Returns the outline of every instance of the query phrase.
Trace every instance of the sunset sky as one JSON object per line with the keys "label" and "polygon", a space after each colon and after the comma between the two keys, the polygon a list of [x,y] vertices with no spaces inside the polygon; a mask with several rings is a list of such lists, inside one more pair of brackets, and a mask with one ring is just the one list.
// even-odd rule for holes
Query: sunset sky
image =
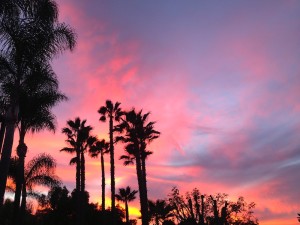
{"label": "sunset sky", "polygon": [[[247,202],[255,201],[256,205],[255,214],[259,219],[261,225],[297,225],[297,214],[300,209],[300,1],[287,0],[283,1],[270,0],[260,1],[188,1],[166,0],[162,1],[58,0],[61,19],[75,29],[79,40],[73,53],[65,53],[54,60],[53,64],[60,81],[61,90],[69,97],[69,101],[61,103],[54,109],[58,124],[56,133],[45,132],[27,136],[28,153],[27,161],[39,152],[48,152],[56,158],[58,165],[57,172],[69,190],[75,189],[75,166],[70,166],[69,161],[72,156],[58,150],[66,146],[65,137],[61,132],[67,121],[78,116],[94,127],[93,133],[101,138],[108,138],[108,124],[100,122],[97,110],[109,99],[120,102],[123,109],[128,110],[134,107],[150,113],[150,120],[156,121],[155,129],[161,132],[161,137],[152,143],[149,148],[154,152],[147,162],[149,199],[166,198],[172,187],[177,186],[183,193],[196,187],[203,193],[212,194],[225,191],[234,200],[240,195],[245,197]],[[100,201],[101,185],[100,160],[87,157],[87,188],[93,202]],[[118,159],[123,151],[122,146],[116,146],[116,188],[129,186],[137,190],[137,181],[134,167],[124,167]],[[132,205],[133,214],[139,206],[137,199]],[[109,182],[107,179],[107,197],[111,196]],[[109,167],[107,154],[106,174],[109,179]]]}

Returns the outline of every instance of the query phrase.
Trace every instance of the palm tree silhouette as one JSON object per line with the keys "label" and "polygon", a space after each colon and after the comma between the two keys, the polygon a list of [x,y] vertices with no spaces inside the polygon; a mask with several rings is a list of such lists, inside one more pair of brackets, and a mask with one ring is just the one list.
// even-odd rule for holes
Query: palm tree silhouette
{"label": "palm tree silhouette", "polygon": [[[36,185],[49,187],[49,188],[60,185],[60,179],[56,176],[55,172],[56,164],[55,160],[52,156],[48,154],[43,153],[36,156],[29,161],[26,165],[24,175],[24,184],[22,187],[22,195],[21,212],[19,216],[20,217],[18,221],[22,224],[22,218],[24,215],[26,208],[26,199],[28,194],[34,197],[39,196],[34,192],[34,188]],[[10,166],[10,172],[9,174],[12,179],[12,181],[16,184],[18,169],[20,161],[16,158],[12,158]]]}
{"label": "palm tree silhouette", "polygon": [[104,159],[104,154],[108,153],[109,151],[109,143],[107,143],[104,139],[100,141],[96,141],[92,147],[91,145],[90,152],[91,157],[98,157],[100,153],[101,172],[102,176],[102,212],[105,212],[105,176]]}
{"label": "palm tree silhouette", "polygon": [[28,90],[32,90],[28,93],[22,93],[21,98],[20,104],[19,123],[19,144],[17,148],[17,153],[19,162],[18,166],[18,170],[16,182],[16,188],[14,204],[14,219],[18,219],[18,212],[20,204],[20,200],[22,187],[24,180],[24,164],[27,151],[27,147],[25,143],[25,137],[27,132],[30,131],[34,133],[44,129],[47,129],[54,132],[55,130],[55,116],[52,114],[51,109],[54,106],[59,102],[67,98],[59,92],[58,87],[58,82],[52,77],[51,71],[47,71],[47,74],[39,75],[39,77],[47,76],[48,78],[43,78],[45,81],[48,80],[48,82],[43,83],[43,89],[33,90],[36,89],[36,85],[28,79],[28,86],[31,86],[25,89]]}
{"label": "palm tree silhouette", "polygon": [[125,188],[120,188],[119,190],[119,194],[116,194],[116,196],[117,200],[125,203],[126,219],[126,224],[130,225],[129,220],[129,215],[128,202],[130,202],[136,199],[136,198],[135,194],[139,192],[136,190],[130,190],[132,189],[128,186]]}
{"label": "palm tree silhouette", "polygon": [[85,191],[85,161],[84,154],[87,149],[91,147],[96,140],[96,138],[90,135],[90,132],[93,128],[90,126],[86,126],[86,120],[81,120],[78,116],[74,121],[70,120],[67,121],[67,127],[62,129],[62,133],[66,134],[67,138],[66,142],[68,143],[69,147],[64,147],[59,151],[64,151],[70,153],[76,153],[76,156],[70,160],[70,164],[76,164],[76,190],[83,192]]}
{"label": "palm tree silhouette", "polygon": [[124,136],[120,136],[115,140],[126,143],[125,150],[127,154],[121,157],[121,159],[125,159],[125,164],[129,164],[135,160],[136,170],[138,182],[140,199],[141,210],[142,218],[142,225],[145,225],[149,223],[148,206],[147,188],[146,171],[146,163],[145,163],[147,156],[152,153],[146,149],[148,144],[160,136],[160,132],[154,130],[154,126],[155,122],[147,122],[150,113],[143,114],[142,111],[136,112],[134,108],[130,111],[125,113],[125,120],[123,119],[120,125],[116,126],[115,130],[121,132],[125,132]]}
{"label": "palm tree silhouette", "polygon": [[173,217],[173,212],[172,214],[173,207],[170,205],[164,200],[161,200],[159,199],[154,202],[154,201],[149,200],[148,205],[149,203],[149,212],[151,219],[153,219],[154,220],[156,225],[158,225],[161,223],[162,223],[172,217]]}
{"label": "palm tree silhouette", "polygon": [[67,25],[58,22],[58,8],[55,2],[51,0],[37,0],[29,1],[21,0],[19,1],[1,1],[0,14],[1,22],[0,27],[1,33],[0,44],[1,48],[0,55],[0,80],[11,85],[14,92],[9,96],[8,107],[5,114],[5,137],[3,145],[0,166],[0,208],[3,204],[3,201],[9,165],[12,149],[15,126],[18,120],[21,92],[24,82],[34,69],[42,65],[46,65],[50,66],[50,60],[56,55],[68,49],[72,50],[75,45],[75,35],[72,29]]}
{"label": "palm tree silhouette", "polygon": [[84,216],[82,209],[83,209],[83,202],[85,191],[85,160],[84,153],[96,142],[96,137],[90,135],[90,131],[92,130],[92,126],[85,126],[86,120],[81,120],[78,116],[74,121],[70,120],[66,121],[68,126],[62,129],[62,133],[66,134],[67,138],[66,142],[68,143],[69,147],[64,147],[59,151],[64,151],[70,153],[76,153],[76,156],[70,160],[70,164],[76,164],[76,189],[77,201],[76,212],[77,218],[76,222],[79,224],[83,224],[83,220]]}
{"label": "palm tree silhouette", "polygon": [[111,100],[106,100],[106,105],[99,108],[98,112],[101,116],[100,117],[100,121],[105,122],[106,122],[107,118],[109,119],[109,140],[110,138],[109,146],[110,158],[110,162],[111,168],[110,166],[111,180],[111,205],[112,215],[115,215],[115,173],[114,152],[114,140],[113,136],[114,128],[114,121],[115,121],[119,122],[121,117],[123,114],[122,109],[121,111],[120,104],[122,103],[116,102],[114,105]]}

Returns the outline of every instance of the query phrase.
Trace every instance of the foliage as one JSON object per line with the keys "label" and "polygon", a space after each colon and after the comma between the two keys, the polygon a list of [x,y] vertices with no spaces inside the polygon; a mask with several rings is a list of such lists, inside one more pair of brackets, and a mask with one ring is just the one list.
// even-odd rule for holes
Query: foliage
{"label": "foliage", "polygon": [[164,222],[167,223],[168,219],[170,219],[174,216],[173,211],[173,207],[164,200],[158,199],[155,201],[151,201],[150,199],[148,204],[149,206],[149,212],[151,220],[155,222],[156,225],[163,224]]}
{"label": "foliage", "polygon": [[192,192],[187,192],[185,196],[181,195],[178,189],[175,186],[169,196],[169,202],[174,208],[174,215],[179,224],[194,224],[231,225],[257,225],[258,221],[253,214],[253,210],[256,204],[252,202],[247,204],[243,197],[239,197],[237,201],[228,201],[228,195],[219,193],[215,195],[201,195],[198,189],[195,188]]}

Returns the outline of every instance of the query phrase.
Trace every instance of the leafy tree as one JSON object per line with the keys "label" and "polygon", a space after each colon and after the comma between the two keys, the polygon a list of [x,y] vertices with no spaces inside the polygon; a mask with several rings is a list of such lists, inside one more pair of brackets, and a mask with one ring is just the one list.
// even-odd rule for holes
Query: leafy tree
{"label": "leafy tree", "polygon": [[0,44],[1,48],[0,55],[0,80],[5,82],[6,84],[10,83],[13,91],[8,97],[8,105],[5,115],[5,129],[6,129],[0,164],[0,207],[2,206],[10,160],[16,123],[17,124],[20,105],[21,90],[23,89],[23,83],[34,70],[42,65],[50,66],[49,61],[56,55],[68,49],[73,49],[75,45],[75,35],[72,29],[66,25],[58,22],[58,8],[55,2],[51,0],[35,0],[29,1],[25,0],[15,1],[7,0],[9,1],[1,1],[0,14],[1,21],[0,28]]}
{"label": "leafy tree", "polygon": [[149,208],[150,219],[154,221],[156,225],[159,225],[171,218],[173,217],[173,210],[172,206],[168,204],[165,200],[161,200],[159,199],[155,201],[148,200],[150,201],[148,202]]}
{"label": "leafy tree", "polygon": [[104,159],[104,154],[108,153],[109,151],[109,143],[107,143],[104,139],[100,141],[96,141],[92,147],[91,145],[90,151],[90,155],[93,157],[98,157],[99,153],[100,155],[101,170],[102,178],[102,211],[105,211],[105,176]]}
{"label": "leafy tree", "polygon": [[126,144],[125,149],[127,155],[122,156],[121,159],[125,159],[125,164],[128,164],[131,160],[135,160],[136,170],[138,182],[139,189],[141,210],[142,218],[142,225],[147,225],[149,220],[148,209],[148,205],[146,173],[146,163],[145,165],[146,157],[151,153],[147,149],[147,145],[155,139],[159,137],[160,132],[154,130],[154,122],[147,122],[150,113],[143,114],[142,111],[136,112],[134,108],[130,111],[125,113],[125,117],[122,121],[115,129],[120,132],[124,132],[124,135],[116,138],[118,141],[122,141]]}
{"label": "leafy tree", "polygon": [[135,196],[138,191],[136,190],[130,190],[132,189],[128,186],[125,188],[120,188],[119,190],[119,194],[116,194],[116,197],[118,201],[121,201],[125,203],[126,220],[126,224],[129,225],[129,213],[128,202],[130,202],[136,199],[136,196]]}
{"label": "leafy tree", "polygon": [[174,215],[176,219],[181,225],[195,224],[206,225],[204,224],[219,225],[258,225],[258,220],[254,217],[253,213],[253,209],[256,205],[252,202],[249,204],[246,203],[243,197],[239,197],[236,202],[227,200],[228,195],[226,194],[207,195],[201,195],[198,189],[194,189],[191,193],[187,192],[185,196],[181,195],[178,189],[175,186],[169,196],[169,203],[173,206],[174,210]]}
{"label": "leafy tree", "polygon": [[109,137],[110,141],[109,142],[110,162],[111,186],[111,204],[112,214],[114,214],[115,210],[115,173],[114,152],[114,139],[113,135],[114,129],[114,121],[115,121],[119,122],[121,117],[123,114],[122,109],[121,111],[120,104],[122,103],[116,102],[115,104],[110,100],[106,100],[105,106],[99,107],[101,108],[97,111],[100,115],[100,119],[99,120],[105,123],[108,118],[109,122]]}

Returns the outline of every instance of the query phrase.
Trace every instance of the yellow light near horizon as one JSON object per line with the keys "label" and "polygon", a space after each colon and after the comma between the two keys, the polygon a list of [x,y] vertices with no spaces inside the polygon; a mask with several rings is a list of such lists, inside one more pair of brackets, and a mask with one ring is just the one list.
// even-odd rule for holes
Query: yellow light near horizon
{"label": "yellow light near horizon", "polygon": [[129,216],[132,217],[134,216],[136,218],[141,216],[140,210],[138,208],[134,207],[129,207]]}

